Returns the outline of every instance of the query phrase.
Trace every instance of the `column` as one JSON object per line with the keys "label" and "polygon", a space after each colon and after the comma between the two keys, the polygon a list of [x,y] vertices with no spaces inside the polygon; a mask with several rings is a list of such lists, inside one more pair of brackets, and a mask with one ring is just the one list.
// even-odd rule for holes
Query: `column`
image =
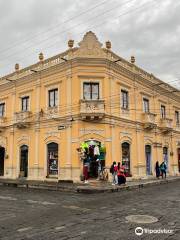
{"label": "column", "polygon": [[36,83],[35,88],[35,105],[36,103],[35,108],[35,132],[34,130],[35,136],[35,143],[34,162],[32,171],[32,175],[31,177],[35,178],[33,179],[38,179],[42,177],[43,179],[43,175],[39,172],[39,143],[40,125],[40,101],[41,93],[40,95],[41,87],[41,81],[40,76]]}
{"label": "column", "polygon": [[[66,131],[66,137],[67,141],[66,150],[66,157],[65,174],[65,179],[72,179],[72,124],[70,124],[72,123],[68,124]],[[67,71],[66,86],[67,96],[66,100],[67,104],[67,120],[70,121],[72,117],[72,75],[71,62],[69,68]]]}

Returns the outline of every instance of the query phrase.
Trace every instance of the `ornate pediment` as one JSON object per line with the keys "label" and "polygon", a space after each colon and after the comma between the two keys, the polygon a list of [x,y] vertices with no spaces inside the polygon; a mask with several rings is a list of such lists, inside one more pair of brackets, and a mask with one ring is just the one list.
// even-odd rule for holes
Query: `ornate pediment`
{"label": "ornate pediment", "polygon": [[96,36],[93,32],[89,31],[84,35],[83,40],[79,43],[79,47],[75,54],[76,56],[83,57],[105,57],[106,55],[103,49],[102,50],[102,45],[98,40]]}

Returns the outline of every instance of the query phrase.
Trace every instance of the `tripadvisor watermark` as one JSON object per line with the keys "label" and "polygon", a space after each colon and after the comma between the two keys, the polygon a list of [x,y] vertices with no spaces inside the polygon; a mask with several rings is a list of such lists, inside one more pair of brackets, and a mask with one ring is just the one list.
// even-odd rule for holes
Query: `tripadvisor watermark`
{"label": "tripadvisor watermark", "polygon": [[135,230],[135,234],[139,236],[141,236],[143,234],[171,234],[175,231],[174,230],[168,229],[162,228],[164,229],[159,228],[157,229],[153,229],[138,227],[136,227]]}

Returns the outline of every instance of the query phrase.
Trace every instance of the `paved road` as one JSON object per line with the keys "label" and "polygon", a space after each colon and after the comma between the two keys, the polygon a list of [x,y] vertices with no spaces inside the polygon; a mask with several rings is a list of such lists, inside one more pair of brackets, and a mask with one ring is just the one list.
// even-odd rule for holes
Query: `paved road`
{"label": "paved road", "polygon": [[[27,240],[57,240],[71,239],[75,240],[84,239],[101,240],[105,239],[110,240],[143,239],[171,240],[180,239],[180,181],[171,183],[149,187],[138,190],[124,191],[115,193],[97,194],[83,194],[54,192],[50,191],[20,189],[12,188],[0,187],[0,240]],[[128,222],[125,218],[130,215],[149,215],[158,218],[159,222],[148,224],[143,224]],[[137,227],[152,229],[165,229],[173,231],[169,234],[149,234],[145,233],[140,236],[135,235],[135,228]]]}

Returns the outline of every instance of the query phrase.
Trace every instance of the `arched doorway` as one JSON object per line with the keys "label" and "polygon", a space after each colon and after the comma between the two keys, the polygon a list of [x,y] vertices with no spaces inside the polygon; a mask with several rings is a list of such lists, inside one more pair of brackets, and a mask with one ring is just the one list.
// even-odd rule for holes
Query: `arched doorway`
{"label": "arched doorway", "polygon": [[122,164],[124,167],[125,171],[125,175],[127,176],[131,176],[130,169],[130,144],[128,142],[124,142],[123,144],[122,142]]}
{"label": "arched doorway", "polygon": [[26,145],[24,145],[20,147],[20,177],[27,177],[28,175],[28,146]]}
{"label": "arched doorway", "polygon": [[81,143],[81,148],[83,149],[84,153],[84,155],[83,166],[86,167],[88,176],[90,178],[97,178],[98,176],[98,168],[100,165],[102,170],[104,166],[105,168],[105,157],[106,153],[105,146],[100,142],[96,140],[92,139]]}
{"label": "arched doorway", "polygon": [[0,176],[4,176],[4,164],[5,152],[5,148],[4,147],[0,147]]}
{"label": "arched doorway", "polygon": [[168,172],[168,164],[169,166],[168,157],[168,148],[167,147],[163,147],[163,161],[166,163],[167,169]]}
{"label": "arched doorway", "polygon": [[47,177],[58,177],[58,144],[54,142],[50,142],[52,143],[47,144]]}
{"label": "arched doorway", "polygon": [[151,145],[145,145],[145,151],[146,165],[146,173],[147,175],[151,175],[152,174],[152,170],[151,157]]}
{"label": "arched doorway", "polygon": [[178,163],[179,173],[180,171],[180,148],[177,149],[178,159]]}

